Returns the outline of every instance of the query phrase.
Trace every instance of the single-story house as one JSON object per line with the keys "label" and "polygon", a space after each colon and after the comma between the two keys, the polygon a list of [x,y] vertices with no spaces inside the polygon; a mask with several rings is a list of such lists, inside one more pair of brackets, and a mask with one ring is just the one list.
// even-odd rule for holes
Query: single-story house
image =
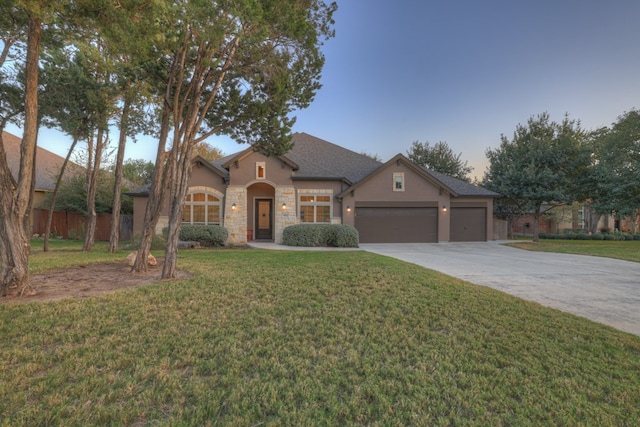
{"label": "single-story house", "polygon": [[[267,157],[250,148],[232,155],[210,162],[200,157],[195,157],[183,214],[183,223],[223,225],[229,232],[228,243],[242,244],[250,240],[270,240],[281,243],[285,227],[301,223],[328,223],[347,224],[357,228],[362,243],[478,241],[493,239],[493,200],[499,194],[417,165],[400,153],[385,163],[304,133],[294,133],[291,151],[279,157]],[[134,196],[134,235],[142,231],[148,188],[144,187],[126,194]],[[156,229],[159,233],[168,223],[166,206]]]}
{"label": "single-story house", "polygon": [[[47,194],[54,191],[57,177],[65,158],[38,146],[36,147],[35,172],[35,178],[34,199],[33,206],[37,208],[45,201]],[[2,135],[3,146],[6,154],[7,163],[14,179],[18,179],[18,175],[20,166],[21,150],[21,146],[22,140],[18,137],[3,130]]]}

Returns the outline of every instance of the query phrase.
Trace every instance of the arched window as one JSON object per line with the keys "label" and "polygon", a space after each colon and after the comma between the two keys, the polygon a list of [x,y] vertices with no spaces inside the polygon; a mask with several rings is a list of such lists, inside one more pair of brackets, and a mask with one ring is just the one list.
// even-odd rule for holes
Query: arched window
{"label": "arched window", "polygon": [[199,224],[220,224],[221,199],[216,196],[207,192],[193,192],[186,196],[184,209],[182,217],[182,223]]}

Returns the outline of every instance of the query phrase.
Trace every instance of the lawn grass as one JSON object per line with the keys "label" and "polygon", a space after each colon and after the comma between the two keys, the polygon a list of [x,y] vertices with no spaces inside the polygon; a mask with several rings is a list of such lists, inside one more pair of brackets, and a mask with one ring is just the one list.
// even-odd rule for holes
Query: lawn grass
{"label": "lawn grass", "polygon": [[606,257],[637,262],[640,262],[640,241],[636,240],[632,241],[608,241],[586,240],[540,240],[537,244],[529,240],[510,243],[506,245],[527,250],[546,252],[566,253]]}
{"label": "lawn grass", "polygon": [[[165,282],[93,298],[0,306],[0,426],[173,425],[492,425],[592,425],[602,426],[639,425],[640,413],[640,338],[611,328],[412,265],[366,252],[291,252],[248,250],[198,250],[181,252],[179,266],[194,272],[194,278],[179,282]],[[32,256],[33,269],[50,268],[52,253]],[[102,255],[90,253],[71,257],[77,263],[102,261]]]}

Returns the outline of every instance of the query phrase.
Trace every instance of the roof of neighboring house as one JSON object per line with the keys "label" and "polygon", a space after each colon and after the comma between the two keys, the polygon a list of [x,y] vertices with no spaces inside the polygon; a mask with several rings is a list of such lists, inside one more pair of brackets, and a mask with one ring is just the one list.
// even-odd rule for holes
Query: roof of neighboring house
{"label": "roof of neighboring house", "polygon": [[[53,191],[55,189],[56,177],[64,161],[64,158],[41,147],[36,147],[35,178],[35,190]],[[18,179],[20,164],[20,159],[21,139],[14,135],[3,131],[2,135],[3,143],[8,165],[15,179]]]}

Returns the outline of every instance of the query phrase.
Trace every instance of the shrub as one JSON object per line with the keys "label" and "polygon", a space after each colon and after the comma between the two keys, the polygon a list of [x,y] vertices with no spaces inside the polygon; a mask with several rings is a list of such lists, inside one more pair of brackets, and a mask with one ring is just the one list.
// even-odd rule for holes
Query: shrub
{"label": "shrub", "polygon": [[595,233],[590,236],[591,241],[592,240],[604,240],[604,236],[605,237],[602,233]]}
{"label": "shrub", "polygon": [[609,233],[603,235],[604,239],[604,240],[611,241],[616,240],[616,236],[611,234],[607,234]]}
{"label": "shrub", "polygon": [[578,240],[588,240],[589,238],[589,236],[585,233],[579,233],[575,234],[575,239]]}
{"label": "shrub", "polygon": [[316,247],[321,246],[344,247],[358,247],[359,237],[357,230],[351,226],[340,224],[297,224],[285,228],[283,232],[283,244],[289,246]]}
{"label": "shrub", "polygon": [[577,234],[572,232],[568,232],[563,235],[564,240],[565,239],[571,240],[575,240],[577,235],[575,235]]}
{"label": "shrub", "polygon": [[[155,234],[152,238],[151,246],[151,250],[162,250],[166,248],[166,242],[167,244],[166,235],[161,235]],[[136,249],[139,247],[141,239],[141,234],[135,234],[129,243],[124,245],[123,248],[128,249]]]}
{"label": "shrub", "polygon": [[180,232],[179,239],[183,241],[195,241],[199,242],[201,246],[223,246],[228,237],[228,231],[221,225],[182,224]]}

